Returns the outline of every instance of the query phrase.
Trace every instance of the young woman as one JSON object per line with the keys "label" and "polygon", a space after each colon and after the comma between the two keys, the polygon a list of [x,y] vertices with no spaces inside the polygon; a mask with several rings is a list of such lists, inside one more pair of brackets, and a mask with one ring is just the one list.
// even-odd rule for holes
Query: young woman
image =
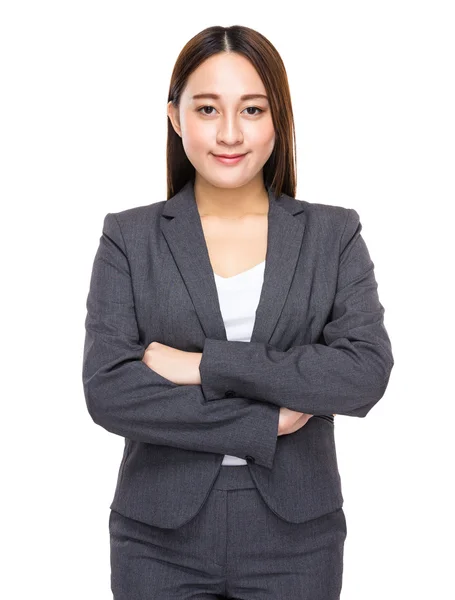
{"label": "young woman", "polygon": [[295,199],[294,130],[291,101],[284,65],[272,44],[259,33],[245,27],[209,27],[190,40],[181,53],[173,71],[168,100],[168,199],[106,215],[100,244],[94,262],[87,305],[83,379],[87,407],[94,422],[126,440],[109,519],[111,550],[111,585],[115,600],[236,598],[246,600],[335,600],[340,597],[346,524],[334,438],[334,414],[363,418],[384,394],[394,362],[371,258],[361,234],[359,214],[353,209]]}

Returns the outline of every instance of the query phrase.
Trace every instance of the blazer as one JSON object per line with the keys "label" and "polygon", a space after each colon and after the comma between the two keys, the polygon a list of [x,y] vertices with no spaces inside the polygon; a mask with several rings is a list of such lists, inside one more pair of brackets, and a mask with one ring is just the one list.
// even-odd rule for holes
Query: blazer
{"label": "blazer", "polygon": [[[194,194],[194,180],[190,180],[172,198],[106,215],[92,271],[87,302],[82,377],[87,410],[96,424],[126,440],[111,508],[133,519],[164,528],[177,528],[192,519],[202,507],[219,472],[224,454],[244,457],[261,497],[275,514],[289,522],[304,522],[344,506],[334,438],[335,421],[333,414],[364,418],[385,393],[394,362],[390,340],[383,321],[384,309],[379,299],[372,260],[362,235],[358,212],[351,208],[313,203],[282,194],[277,198],[269,186],[268,241],[263,284],[250,343],[227,340],[210,259]],[[201,353],[201,385],[178,385],[157,373],[141,361],[146,348],[154,340],[185,351]],[[302,428],[292,434],[277,436],[280,406],[314,415]]]}

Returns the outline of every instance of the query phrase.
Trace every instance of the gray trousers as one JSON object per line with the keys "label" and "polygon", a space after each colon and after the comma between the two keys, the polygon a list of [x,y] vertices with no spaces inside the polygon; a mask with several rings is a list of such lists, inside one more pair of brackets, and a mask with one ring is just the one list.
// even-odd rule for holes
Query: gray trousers
{"label": "gray trousers", "polygon": [[115,600],[211,600],[228,598],[242,600],[339,600],[342,584],[344,542],[347,534],[345,515],[342,508],[307,522],[291,523],[282,519],[272,512],[261,498],[249,473],[248,465],[236,466],[221,466],[220,473],[202,508],[191,521],[176,529],[164,529],[133,520],[112,510],[109,517],[111,580],[111,587]]}

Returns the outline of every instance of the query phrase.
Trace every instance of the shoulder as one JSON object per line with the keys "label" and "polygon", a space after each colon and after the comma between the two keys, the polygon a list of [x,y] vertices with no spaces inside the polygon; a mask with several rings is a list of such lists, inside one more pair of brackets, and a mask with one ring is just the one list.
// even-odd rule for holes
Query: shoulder
{"label": "shoulder", "polygon": [[166,201],[159,201],[151,204],[138,206],[120,211],[107,213],[104,218],[103,229],[103,234],[121,248],[124,253],[128,253],[140,250],[150,237],[153,232],[158,230],[159,217]]}
{"label": "shoulder", "polygon": [[162,211],[166,200],[150,203],[152,204],[138,206],[113,213],[109,213],[117,222],[122,229],[142,229],[146,227],[149,227],[152,222],[158,219]]}
{"label": "shoulder", "polygon": [[322,237],[324,233],[339,238],[341,249],[356,234],[360,233],[362,227],[359,214],[354,208],[334,204],[310,202],[306,200],[296,198],[293,202],[297,202],[302,209],[306,219],[306,224],[311,228],[317,230]]}
{"label": "shoulder", "polygon": [[151,204],[138,206],[115,212],[109,212],[104,219],[104,229],[107,231],[114,231],[125,239],[140,239],[148,237],[149,233],[156,227],[159,222],[159,217],[166,201],[159,201]]}

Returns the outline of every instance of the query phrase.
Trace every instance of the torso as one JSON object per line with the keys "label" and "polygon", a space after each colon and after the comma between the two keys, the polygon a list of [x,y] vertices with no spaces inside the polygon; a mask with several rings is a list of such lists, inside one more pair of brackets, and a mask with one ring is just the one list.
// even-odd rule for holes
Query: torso
{"label": "torso", "polygon": [[268,214],[247,216],[237,220],[219,219],[215,217],[200,217],[213,271],[218,275],[225,278],[233,277],[254,267],[266,259],[268,235]]}

